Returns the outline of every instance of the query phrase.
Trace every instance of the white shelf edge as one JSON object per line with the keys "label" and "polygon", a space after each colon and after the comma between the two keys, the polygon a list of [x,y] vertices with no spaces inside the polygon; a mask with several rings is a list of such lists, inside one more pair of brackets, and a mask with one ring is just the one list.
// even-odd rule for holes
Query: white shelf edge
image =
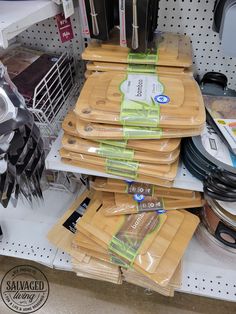
{"label": "white shelf edge", "polygon": [[[120,177],[105,173],[91,170],[83,168],[71,166],[62,162],[59,153],[61,147],[61,143],[63,132],[60,132],[60,134],[52,145],[50,152],[46,159],[46,169],[53,170],[69,172],[97,176],[110,178],[125,179],[125,178]],[[203,188],[202,182],[191,175],[181,162],[179,167],[176,179],[175,179],[173,187],[183,189],[189,189],[202,192]]]}
{"label": "white shelf edge", "polygon": [[61,12],[61,7],[56,4],[50,0],[38,0],[36,1],[0,1],[0,47],[4,48],[4,49],[8,47],[8,42],[22,32],[31,26],[39,22],[52,17]]}

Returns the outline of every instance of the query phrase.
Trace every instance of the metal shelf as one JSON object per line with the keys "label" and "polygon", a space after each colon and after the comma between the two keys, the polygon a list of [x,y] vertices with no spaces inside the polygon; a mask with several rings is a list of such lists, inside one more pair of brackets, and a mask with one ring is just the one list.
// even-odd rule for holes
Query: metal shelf
{"label": "metal shelf", "polygon": [[52,17],[61,12],[61,7],[56,4],[50,0],[39,0],[35,1],[0,1],[0,47],[4,48],[4,49],[8,47],[9,41],[19,34],[24,31],[29,27],[39,22]]}
{"label": "metal shelf", "polygon": [[[3,238],[0,242],[0,255],[13,256],[19,258],[36,261],[49,267],[53,267],[62,270],[71,271],[72,267],[70,261],[70,257],[65,253],[58,250],[46,240],[46,236],[49,230],[63,214],[74,200],[73,194],[60,191],[46,190],[44,193],[44,203],[40,204],[35,202],[32,207],[24,202],[19,201],[16,208],[10,205],[7,209],[0,207],[1,224],[3,231]],[[183,260],[183,274],[182,287],[179,291],[198,295],[231,301],[236,301],[236,276],[234,260],[224,259],[224,253],[221,259],[216,258],[206,241],[201,241],[195,236],[192,240]]]}
{"label": "metal shelf", "polygon": [[[61,146],[61,141],[63,134],[62,131],[56,140],[53,144],[51,148],[50,152],[46,160],[46,168],[51,170],[64,171],[68,172],[84,174],[98,176],[113,178],[124,179],[124,178],[111,175],[106,173],[94,171],[87,169],[68,165],[62,162],[59,153]],[[190,174],[183,164],[180,164],[176,179],[174,183],[174,188],[189,189],[197,191],[203,191],[203,187],[202,182],[197,179]]]}

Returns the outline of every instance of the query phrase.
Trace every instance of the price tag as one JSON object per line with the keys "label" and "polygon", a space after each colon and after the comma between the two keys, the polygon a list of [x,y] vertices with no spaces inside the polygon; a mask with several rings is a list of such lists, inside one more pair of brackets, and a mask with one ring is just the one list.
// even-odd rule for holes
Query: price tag
{"label": "price tag", "polygon": [[73,0],[62,0],[64,14],[66,19],[69,17],[74,14],[74,7]]}
{"label": "price tag", "polygon": [[61,40],[62,43],[66,42],[74,38],[72,27],[71,23],[70,18],[67,18],[67,20],[62,12],[60,15],[59,13],[56,17],[57,24]]}

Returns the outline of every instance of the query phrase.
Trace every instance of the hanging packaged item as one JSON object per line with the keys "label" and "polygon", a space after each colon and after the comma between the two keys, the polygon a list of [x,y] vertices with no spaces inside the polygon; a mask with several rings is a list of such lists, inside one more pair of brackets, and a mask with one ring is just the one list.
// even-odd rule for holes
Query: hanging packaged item
{"label": "hanging packaged item", "polygon": [[90,61],[96,61],[109,62],[131,64],[147,64],[163,66],[182,67],[190,67],[192,64],[192,50],[190,41],[189,37],[183,35],[179,35],[171,33],[159,33],[155,34],[154,41],[154,47],[156,47],[153,52],[145,54],[146,53],[132,53],[129,48],[121,47],[119,45],[119,36],[115,33],[113,38],[109,41],[105,43],[97,43],[93,42],[86,48],[82,54],[82,59]]}
{"label": "hanging packaged item", "polygon": [[[109,195],[110,199],[113,197],[112,203],[105,211],[105,215],[109,216],[120,215],[135,214],[145,212],[157,211],[159,213],[163,213],[170,210],[175,210],[182,209],[183,207],[187,209],[191,208],[195,208],[202,207],[203,203],[202,197],[201,197],[200,193],[196,193],[196,197],[193,199],[171,199],[154,196],[145,196],[142,194],[138,194],[132,195],[116,193]],[[102,197],[106,197],[107,193]]]}
{"label": "hanging packaged item", "polygon": [[104,216],[104,211],[108,203],[102,207],[93,209],[93,216],[89,223],[84,222],[83,218],[78,222],[77,227],[80,232],[85,234],[90,237],[96,242],[110,252],[116,254],[119,258],[126,265],[132,266],[134,269],[143,274],[161,286],[167,286],[174,274],[177,268],[189,242],[197,226],[199,221],[198,217],[184,211],[172,211],[167,214],[159,215],[155,212],[121,216],[108,217]]}
{"label": "hanging packaged item", "polygon": [[[140,151],[161,153],[163,157],[168,155],[179,149],[180,142],[181,140],[177,138],[172,139],[158,139],[158,142],[156,139],[152,140],[146,140],[148,139],[142,140],[106,140],[108,139],[97,140],[98,142],[103,143],[110,145],[131,149],[136,149]],[[77,131],[76,126],[76,117],[73,112],[69,112],[62,123],[62,127],[66,134],[71,135],[76,137],[80,137]],[[81,121],[82,125],[85,123]],[[82,137],[85,138],[87,137]]]}
{"label": "hanging packaged item", "polygon": [[157,186],[150,184],[124,180],[113,179],[109,178],[95,177],[95,179],[90,181],[90,185],[94,190],[106,192],[112,192],[117,193],[128,194],[133,196],[136,194],[147,196],[164,197],[171,199],[182,199],[191,200],[196,198],[199,193],[194,191],[175,188],[168,188]]}
{"label": "hanging packaged item", "polygon": [[178,167],[178,161],[177,161],[170,165],[165,165],[151,164],[140,162],[124,160],[117,160],[109,158],[96,157],[88,155],[71,152],[61,148],[60,152],[60,156],[63,158],[72,159],[70,160],[78,161],[82,163],[91,164],[102,166],[106,168],[106,173],[128,178],[131,179],[136,179],[140,175],[144,175],[155,178],[172,181],[175,179],[177,173]]}
{"label": "hanging packaged item", "polygon": [[79,119],[91,122],[137,127],[164,128],[177,128],[177,126],[182,129],[200,128],[205,123],[205,110],[201,93],[197,84],[192,78],[175,78],[164,76],[158,76],[154,74],[128,74],[113,72],[107,72],[105,73],[96,73],[90,77],[86,81],[76,105],[75,112]]}
{"label": "hanging packaged item", "polygon": [[133,127],[131,126],[122,126],[88,122],[77,119],[76,126],[77,131],[80,137],[88,139],[97,140],[108,140],[106,139],[115,140],[147,140],[174,139],[184,137],[197,136],[202,133],[205,126],[204,124],[197,128],[184,129],[164,128]]}
{"label": "hanging packaged item", "polygon": [[97,1],[93,0],[85,0],[85,4],[87,16],[87,19],[90,32],[90,37],[95,39],[104,40],[104,41],[109,39],[109,35],[110,31],[114,28],[114,1],[112,0],[101,0]]}
{"label": "hanging packaged item", "polygon": [[124,159],[130,161],[135,161],[148,163],[159,164],[170,164],[175,162],[179,157],[179,153],[180,153],[179,149],[175,151],[168,155],[166,153],[165,155],[147,152],[141,151],[136,150],[124,147],[121,147],[104,143],[95,142],[68,135],[64,135],[62,141],[62,147],[68,151],[89,155],[93,156],[104,157],[114,159]]}

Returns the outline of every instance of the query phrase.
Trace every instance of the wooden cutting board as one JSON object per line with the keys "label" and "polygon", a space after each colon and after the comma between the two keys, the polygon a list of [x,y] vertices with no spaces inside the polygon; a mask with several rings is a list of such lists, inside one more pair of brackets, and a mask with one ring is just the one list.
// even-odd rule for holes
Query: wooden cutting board
{"label": "wooden cutting board", "polygon": [[128,55],[130,51],[129,48],[125,48],[121,47],[113,40],[104,44],[96,42],[92,42],[85,50],[82,55],[83,60],[98,61],[107,62],[124,63],[133,62],[143,64],[154,64],[164,66],[189,67],[192,65],[192,50],[190,41],[189,37],[183,35],[179,35],[171,33],[162,33],[158,39],[158,49],[157,53],[158,57],[155,61],[142,58],[132,60],[128,59]]}
{"label": "wooden cutting board", "polygon": [[169,155],[165,154],[164,157],[160,152],[160,154],[149,152],[147,152],[113,146],[84,139],[64,134],[62,141],[62,147],[68,151],[94,156],[110,158],[121,159],[126,159],[131,160],[148,163],[159,164],[170,164],[175,162],[179,157],[180,149],[170,153]]}
{"label": "wooden cutting board", "polygon": [[76,124],[76,128],[78,133],[80,137],[88,139],[99,140],[108,140],[106,139],[115,140],[120,140],[125,139],[132,140],[139,140],[146,139],[144,140],[163,139],[171,139],[187,137],[197,136],[201,134],[205,126],[205,123],[201,126],[197,128],[187,129],[182,129],[158,128],[157,130],[153,130],[149,128],[126,128],[122,126],[105,124],[89,122],[77,119]]}
{"label": "wooden cutting board", "polygon": [[[137,85],[136,81],[131,84],[131,77],[135,74],[128,74],[116,72],[106,72],[102,73],[95,73],[87,79],[77,102],[75,109],[78,118],[86,121],[110,124],[121,125],[120,117],[123,95],[121,91],[124,81],[129,81],[128,85],[132,84],[135,86]],[[205,113],[205,109],[202,96],[199,87],[194,79],[185,77],[176,78],[164,76],[159,76],[159,81],[163,84],[165,95],[169,97],[170,101],[168,104],[160,105],[160,116],[159,121],[156,126],[167,128],[176,128],[177,126],[183,129],[188,128],[195,128],[199,127],[204,123],[206,118]],[[145,77],[154,77],[154,76],[150,74]],[[138,122],[132,124],[139,126]],[[134,93],[130,91],[130,96]],[[150,126],[146,124],[142,126]],[[138,95],[134,96],[129,97],[135,97]],[[144,77],[143,75],[139,77]],[[141,88],[146,89],[146,87]]]}
{"label": "wooden cutting board", "polygon": [[[136,149],[142,151],[148,151],[161,153],[166,154],[164,153],[169,154],[175,151],[179,148],[181,139],[175,138],[173,139],[160,139],[156,140],[156,139],[152,140],[147,139],[143,140],[128,140],[127,143],[126,147],[132,149]],[[67,115],[64,120],[62,126],[63,130],[69,135],[76,136],[74,137],[79,137],[79,135],[76,128],[76,117],[73,111],[72,111],[67,114]]]}
{"label": "wooden cutting board", "polygon": [[[133,171],[134,175],[146,175],[151,177],[163,179],[173,181],[177,175],[178,165],[178,161],[177,161],[170,165],[165,165],[151,164],[139,162],[137,168]],[[106,158],[102,158],[68,151],[62,148],[60,151],[60,156],[63,158],[70,159],[75,161],[79,161],[81,163],[98,165],[102,166],[106,168]],[[133,163],[129,169],[129,170],[123,169],[125,170],[116,170],[115,165],[117,161],[113,160],[111,160],[111,164],[113,164],[113,171],[107,173],[112,173],[118,175],[127,174],[127,178],[134,178],[131,173],[133,170]],[[121,164],[126,167],[128,165],[127,161],[118,161]]]}
{"label": "wooden cutting board", "polygon": [[142,73],[153,73],[150,71],[155,71],[157,74],[162,75],[166,75],[164,74],[171,75],[188,75],[192,76],[193,74],[191,70],[181,67],[165,67],[163,66],[159,67],[155,67],[147,65],[131,65],[119,63],[99,62],[88,62],[86,66],[87,70],[86,72],[88,71],[90,75],[94,72],[104,72],[113,71],[124,72],[131,71]]}
{"label": "wooden cutting board", "polygon": [[[94,164],[90,164],[85,162],[81,162],[75,161],[69,158],[62,158],[61,161],[71,166],[88,169],[94,171],[94,175],[101,175],[101,173],[104,173],[104,176],[106,176],[106,168],[107,167]],[[140,182],[144,182],[154,184],[160,186],[168,187],[172,187],[173,185],[173,181],[168,180],[164,179],[156,178],[140,174],[137,176],[136,181]],[[121,179],[127,180],[127,178],[120,176],[117,177]],[[95,172],[97,171],[98,173]]]}
{"label": "wooden cutting board", "polygon": [[[78,211],[79,206],[84,204],[84,202],[88,203],[88,199],[90,199],[90,205],[99,202],[99,198],[102,193],[98,194],[87,190],[78,197],[77,197],[71,206],[65,213],[57,222],[48,233],[47,237],[50,242],[58,248],[70,254],[73,250],[72,246],[72,242],[76,231],[75,226],[76,222],[72,218]],[[77,252],[76,258],[82,260],[85,258],[85,254]]]}
{"label": "wooden cutting board", "polygon": [[185,199],[190,200],[195,199],[198,192],[194,192],[194,191],[175,188],[168,188],[142,183],[135,182],[129,183],[123,180],[99,177],[95,177],[95,179],[90,181],[90,187],[98,191],[109,192],[129,194],[131,195],[138,194],[142,194],[151,196],[164,197],[174,199]]}
{"label": "wooden cutting board", "polygon": [[169,211],[172,210],[177,210],[185,208],[187,209],[192,208],[197,208],[203,206],[203,201],[200,193],[196,193],[196,199],[173,199],[163,198],[159,197],[145,196],[143,201],[139,202],[135,201],[133,195],[115,193],[114,196],[115,200],[115,204],[107,208],[104,215],[111,216],[115,215],[132,214],[136,214],[141,212],[154,211],[160,209],[164,209]]}
{"label": "wooden cutting board", "polygon": [[[138,255],[134,261],[133,267],[153,280],[162,286],[166,286],[173,275],[194,232],[200,220],[195,216],[184,211],[175,211],[168,213],[167,217],[175,217],[172,224],[164,223],[157,233],[154,230],[148,237],[147,241],[144,241],[139,249]],[[89,224],[83,222],[83,218],[79,221],[77,227],[79,231],[84,233],[106,249],[109,245],[114,235],[118,238],[119,230],[126,231],[125,227],[116,227],[122,225],[122,220],[124,221],[122,216],[106,217],[104,215],[104,207],[101,207],[99,211],[94,212],[94,215]],[[136,219],[141,219],[139,215],[132,215],[132,226],[139,224]],[[177,221],[178,221],[177,216],[182,218],[182,225],[180,221],[179,227],[176,231]],[[147,218],[149,213],[145,213],[141,216]],[[162,230],[163,239],[160,238]],[[166,262],[169,267],[164,267]],[[169,238],[169,242],[167,241],[165,237]],[[137,221],[133,225],[133,220]],[[126,226],[128,229],[128,225],[126,221]],[[148,220],[150,224],[150,218]]]}

